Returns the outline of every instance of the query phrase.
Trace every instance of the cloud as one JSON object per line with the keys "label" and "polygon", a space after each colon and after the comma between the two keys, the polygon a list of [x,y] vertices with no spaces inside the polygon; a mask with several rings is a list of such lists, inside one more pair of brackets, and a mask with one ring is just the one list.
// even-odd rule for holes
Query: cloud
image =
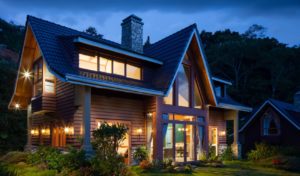
{"label": "cloud", "polygon": [[120,43],[121,35],[121,21],[127,16],[134,13],[142,18],[144,22],[144,37],[150,34],[152,42],[156,41],[193,23],[197,23],[200,30],[214,31],[229,28],[236,31],[243,32],[252,24],[261,24],[267,28],[267,35],[278,38],[281,41],[292,45],[300,43],[300,34],[296,29],[300,28],[300,0],[253,0],[249,1],[235,0],[216,0],[212,1],[202,0],[114,0],[88,0],[82,1],[60,0],[51,0],[47,1],[35,0],[0,0],[0,17],[8,20],[12,20],[18,24],[24,24],[26,19],[27,14],[35,16],[79,30],[83,30],[90,26],[94,26],[106,38]]}

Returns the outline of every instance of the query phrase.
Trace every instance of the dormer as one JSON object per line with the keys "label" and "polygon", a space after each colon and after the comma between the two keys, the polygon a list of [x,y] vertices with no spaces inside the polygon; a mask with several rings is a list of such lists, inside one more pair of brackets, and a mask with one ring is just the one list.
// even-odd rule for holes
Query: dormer
{"label": "dormer", "polygon": [[230,87],[232,84],[232,83],[226,80],[215,77],[212,77],[212,79],[214,83],[214,87],[216,96],[219,97],[226,97],[227,95],[227,88],[228,84]]}

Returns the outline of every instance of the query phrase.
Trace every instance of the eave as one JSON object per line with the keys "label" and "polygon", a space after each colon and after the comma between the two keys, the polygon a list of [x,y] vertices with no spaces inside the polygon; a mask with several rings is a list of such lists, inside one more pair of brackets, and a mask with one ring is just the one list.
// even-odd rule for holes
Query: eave
{"label": "eave", "polygon": [[252,110],[252,108],[244,106],[233,105],[231,104],[222,103],[218,103],[217,107],[220,108],[234,110],[242,111],[247,112],[251,112]]}
{"label": "eave", "polygon": [[226,84],[231,86],[232,84],[232,83],[226,80],[215,77],[212,77],[212,80],[222,83]]}
{"label": "eave", "polygon": [[78,37],[74,39],[73,42],[77,43],[81,43],[87,45],[99,48],[110,51],[125,55],[138,59],[143,60],[141,61],[146,61],[151,63],[159,65],[163,65],[163,62],[153,58],[142,55],[137,53],[131,52],[127,50],[118,48],[105,44],[91,40],[82,37]]}
{"label": "eave", "polygon": [[95,80],[90,78],[87,78],[82,76],[67,74],[66,77],[66,82],[79,85],[90,86],[92,87],[105,89],[119,91],[129,93],[139,94],[143,95],[154,96],[163,96],[164,94],[164,92],[151,89],[143,88],[140,87],[127,85],[116,83],[104,81]]}

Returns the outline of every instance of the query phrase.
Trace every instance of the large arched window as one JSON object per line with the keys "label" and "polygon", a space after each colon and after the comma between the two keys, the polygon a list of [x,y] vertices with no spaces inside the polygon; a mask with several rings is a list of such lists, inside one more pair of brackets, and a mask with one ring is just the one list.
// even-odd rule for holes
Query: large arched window
{"label": "large arched window", "polygon": [[262,121],[263,125],[262,124],[263,130],[262,128],[263,134],[264,136],[275,135],[279,135],[280,131],[280,125],[278,119],[274,117],[274,116],[269,113],[266,113],[263,117]]}

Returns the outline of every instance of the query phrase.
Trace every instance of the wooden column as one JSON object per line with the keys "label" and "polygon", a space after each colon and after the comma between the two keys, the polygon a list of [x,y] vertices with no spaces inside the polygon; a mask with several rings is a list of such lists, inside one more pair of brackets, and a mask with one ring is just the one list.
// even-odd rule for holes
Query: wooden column
{"label": "wooden column", "polygon": [[153,145],[153,155],[154,159],[159,160],[163,160],[163,141],[162,130],[163,126],[162,119],[162,114],[160,108],[161,103],[162,99],[159,97],[157,97],[156,100],[156,112],[153,117],[153,123],[154,127],[153,130],[154,134]]}
{"label": "wooden column", "polygon": [[233,154],[234,154],[236,158],[240,159],[241,157],[241,144],[240,146],[238,135],[239,137],[239,122],[238,111],[236,110],[229,110],[225,112],[225,120],[233,120],[233,136],[234,138],[233,143],[231,147],[232,147]]}
{"label": "wooden column", "polygon": [[91,144],[90,137],[91,139],[90,133],[91,135],[91,129],[90,131],[91,123],[90,124],[91,118],[90,114],[91,106],[91,88],[89,87],[83,87],[84,90],[83,91],[83,128],[83,147],[82,145],[83,150],[85,150],[87,156],[89,157],[93,154],[93,150]]}
{"label": "wooden column", "polygon": [[25,150],[27,151],[31,151],[32,143],[31,129],[32,117],[31,118],[32,114],[32,108],[31,104],[29,104],[27,110],[27,145],[26,143]]}

